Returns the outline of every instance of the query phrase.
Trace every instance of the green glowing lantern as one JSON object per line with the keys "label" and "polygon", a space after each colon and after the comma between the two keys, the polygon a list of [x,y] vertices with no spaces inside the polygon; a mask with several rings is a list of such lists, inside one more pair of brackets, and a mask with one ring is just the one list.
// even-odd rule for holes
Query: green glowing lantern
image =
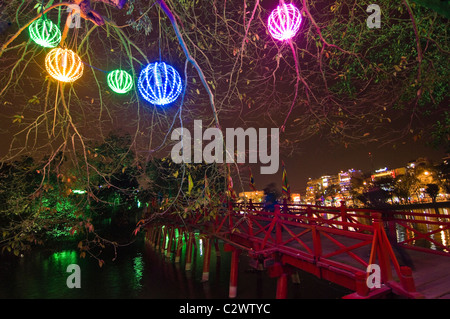
{"label": "green glowing lantern", "polygon": [[115,92],[120,94],[124,94],[128,92],[132,89],[133,85],[133,79],[131,75],[125,71],[121,70],[115,70],[110,72],[109,72],[107,76],[107,83],[110,88]]}
{"label": "green glowing lantern", "polygon": [[60,43],[61,39],[61,32],[57,26],[51,21],[47,19],[41,19],[43,18],[37,20],[30,24],[28,28],[31,39],[36,43],[41,46],[51,48],[56,47]]}

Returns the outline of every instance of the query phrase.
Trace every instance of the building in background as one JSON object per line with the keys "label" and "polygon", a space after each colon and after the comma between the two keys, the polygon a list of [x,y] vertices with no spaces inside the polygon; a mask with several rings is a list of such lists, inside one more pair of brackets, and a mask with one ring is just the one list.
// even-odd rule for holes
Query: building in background
{"label": "building in background", "polygon": [[338,174],[339,178],[340,195],[340,200],[345,200],[347,203],[347,205],[354,205],[354,197],[358,194],[362,193],[365,184],[363,171],[357,170],[352,168],[346,171],[342,171]]}
{"label": "building in background", "polygon": [[292,193],[291,196],[291,202],[294,203],[300,203],[301,201],[301,194],[299,193]]}
{"label": "building in background", "polygon": [[375,171],[371,176],[371,181],[374,182],[381,180],[384,178],[392,178],[394,179],[400,176],[405,175],[407,170],[406,167],[404,167],[393,169],[389,169],[385,167]]}
{"label": "building in background", "polygon": [[[361,170],[353,169],[342,171],[335,175],[325,175],[318,178],[309,178],[306,187],[306,192],[303,202],[307,204],[311,204],[327,206],[338,206],[341,199],[346,201],[347,206],[359,206],[365,203],[365,197],[369,194],[379,189],[383,192],[387,203],[394,204],[403,204],[412,203],[431,202],[433,199],[437,201],[445,201],[450,200],[450,156],[445,156],[440,163],[434,163],[426,158],[419,158],[413,161],[408,162],[405,167],[391,168],[386,167],[378,169],[373,172],[364,174]],[[433,197],[431,190],[434,183],[434,190],[438,189],[437,194]]]}
{"label": "building in background", "polygon": [[243,192],[239,193],[239,201],[245,201],[243,200],[249,201],[247,200],[252,200],[253,203],[258,203],[263,202],[264,198],[264,191],[250,191],[246,192]]}

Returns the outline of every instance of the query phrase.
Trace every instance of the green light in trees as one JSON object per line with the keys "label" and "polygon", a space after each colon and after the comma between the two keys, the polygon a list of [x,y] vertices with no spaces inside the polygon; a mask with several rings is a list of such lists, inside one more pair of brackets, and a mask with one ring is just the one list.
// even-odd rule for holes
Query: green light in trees
{"label": "green light in trees", "polygon": [[115,70],[110,72],[109,72],[107,76],[107,83],[110,88],[115,92],[120,94],[124,94],[128,92],[132,89],[133,85],[133,79],[131,75],[125,71],[121,70]]}
{"label": "green light in trees", "polygon": [[73,190],[71,191],[75,194],[84,194],[87,192],[84,190]]}
{"label": "green light in trees", "polygon": [[37,20],[30,24],[28,28],[31,39],[36,43],[41,46],[51,48],[56,47],[60,43],[61,39],[61,32],[57,26],[51,21],[47,19],[43,18]]}

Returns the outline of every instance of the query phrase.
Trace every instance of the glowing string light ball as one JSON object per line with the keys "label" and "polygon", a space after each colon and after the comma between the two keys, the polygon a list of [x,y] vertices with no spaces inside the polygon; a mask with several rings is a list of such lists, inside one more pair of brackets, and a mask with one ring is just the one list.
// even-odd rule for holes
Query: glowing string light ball
{"label": "glowing string light ball", "polygon": [[64,82],[72,82],[78,79],[82,76],[84,68],[83,62],[77,54],[71,50],[59,48],[55,48],[50,51],[47,55],[45,59],[45,65],[48,72],[52,77],[59,81]]}
{"label": "glowing string light ball", "polygon": [[60,43],[61,39],[61,32],[57,26],[51,21],[47,19],[41,19],[43,18],[37,20],[30,24],[28,28],[31,39],[40,46],[45,47],[51,48],[56,47]]}
{"label": "glowing string light ball", "polygon": [[300,12],[294,5],[290,4],[279,5],[275,10],[273,10],[268,20],[268,28],[270,33],[275,39],[282,40],[287,40],[295,36],[299,29],[302,21],[302,17]]}
{"label": "glowing string light ball", "polygon": [[121,70],[115,70],[110,72],[109,72],[107,76],[107,83],[110,88],[115,92],[119,94],[124,94],[128,92],[132,89],[133,85],[133,79],[131,75],[125,71]]}
{"label": "glowing string light ball", "polygon": [[155,62],[147,65],[141,72],[139,77],[137,86],[143,98],[152,104],[161,106],[169,104],[175,101],[182,91],[182,82],[179,73],[171,66],[163,62]]}

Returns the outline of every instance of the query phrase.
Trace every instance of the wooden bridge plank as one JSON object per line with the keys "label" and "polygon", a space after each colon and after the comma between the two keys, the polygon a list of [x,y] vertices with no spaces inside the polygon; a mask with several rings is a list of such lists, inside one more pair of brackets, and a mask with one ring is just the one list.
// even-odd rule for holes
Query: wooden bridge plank
{"label": "wooden bridge plank", "polygon": [[412,250],[407,250],[408,253],[414,264],[413,276],[417,291],[423,294],[426,299],[431,299],[450,298],[450,257],[436,254],[431,254],[424,252]]}

